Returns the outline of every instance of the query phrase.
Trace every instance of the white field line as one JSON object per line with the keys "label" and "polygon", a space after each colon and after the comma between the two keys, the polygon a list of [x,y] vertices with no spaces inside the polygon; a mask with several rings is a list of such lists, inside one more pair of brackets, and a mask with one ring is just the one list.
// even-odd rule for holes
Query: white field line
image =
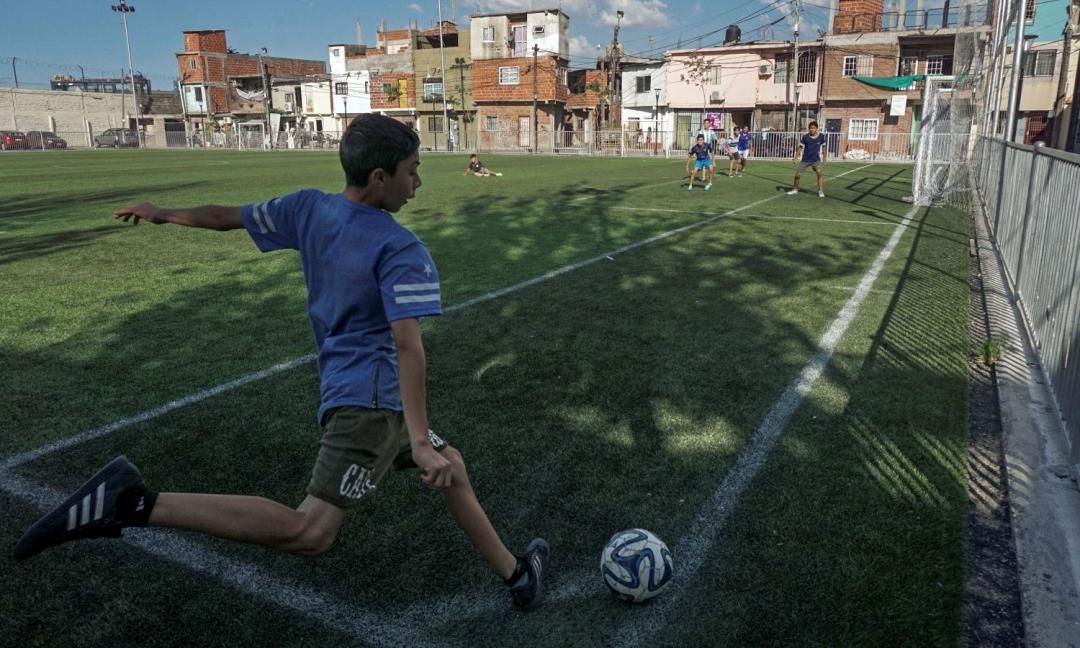
{"label": "white field line", "polygon": [[761,469],[769,452],[782,435],[788,421],[819,378],[843,335],[869,293],[876,279],[898,244],[919,207],[914,205],[906,214],[859,283],[856,289],[820,340],[817,351],[771,408],[731,470],[699,512],[687,533],[672,552],[677,561],[681,586],[652,604],[647,615],[639,615],[623,627],[613,645],[620,646],[636,646],[647,643],[654,630],[665,627],[667,613],[681,600],[681,596],[699,569],[738,503],[740,497]]}
{"label": "white field line", "polygon": [[[332,628],[381,645],[431,646],[431,639],[419,637],[416,628],[433,628],[441,621],[450,621],[490,609],[495,603],[495,597],[479,595],[445,597],[411,606],[403,613],[396,613],[389,617],[352,606],[336,598],[271,574],[261,568],[242,561],[228,558],[199,543],[187,540],[170,532],[154,529],[133,533],[126,541],[140,548],[197,572],[214,576],[250,595],[319,620]],[[35,484],[10,472],[15,467],[44,455],[94,439],[131,425],[147,421],[174,410],[310,361],[314,355],[307,355],[208,389],[134,416],[10,458],[0,468],[0,488],[45,510],[63,498],[63,494],[51,488]],[[584,266],[706,224],[775,199],[778,195],[754,202],[739,208],[650,238],[450,307],[445,312],[451,312],[522,289]],[[591,594],[599,589],[591,586],[587,575],[579,574],[568,578],[562,587],[552,592],[551,600],[568,600]],[[857,291],[845,308],[858,296],[866,295]],[[703,549],[697,562],[699,567],[704,554]],[[700,516],[694,528],[700,525]]]}
{"label": "white field line", "polygon": [[[0,464],[0,469],[8,470],[55,452],[82,444],[136,424],[143,423],[178,409],[307,363],[316,359],[316,354],[308,354],[203,390],[140,413],[10,457]],[[722,218],[736,214],[782,196],[778,194],[711,217],[563,267],[504,288],[484,294],[446,308],[443,313],[449,314],[473,305],[492,300],[551,279],[586,266],[653,243],[689,230],[701,227]],[[870,165],[865,165],[839,175],[845,175],[865,168]]]}
{"label": "white field line", "polygon": [[[291,610],[336,631],[361,641],[387,647],[408,646],[439,646],[424,633],[425,626],[415,618],[395,613],[378,613],[358,607],[288,578],[278,576],[259,566],[229,557],[173,531],[158,529],[126,529],[122,540],[155,556],[188,568],[195,572],[214,577],[248,594],[255,593],[263,600],[278,607]],[[44,509],[63,499],[64,494],[48,486],[42,486],[0,469],[0,481],[6,490]]]}

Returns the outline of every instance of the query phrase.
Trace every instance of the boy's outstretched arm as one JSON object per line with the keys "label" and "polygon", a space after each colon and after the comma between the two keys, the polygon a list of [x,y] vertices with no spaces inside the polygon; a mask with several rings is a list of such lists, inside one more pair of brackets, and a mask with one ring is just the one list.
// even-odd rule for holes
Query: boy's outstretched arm
{"label": "boy's outstretched arm", "polygon": [[431,445],[428,435],[429,429],[426,406],[426,357],[423,346],[420,323],[417,318],[407,318],[390,322],[398,354],[400,388],[405,420],[409,433],[413,461],[424,471],[423,481],[430,486],[441,489],[451,486],[452,464]]}
{"label": "boy's outstretched arm", "polygon": [[173,223],[193,227],[223,231],[243,228],[242,207],[209,205],[185,209],[165,209],[150,203],[142,203],[131,207],[119,209],[113,213],[113,217],[125,221],[134,218],[134,225],[142,219],[155,224]]}

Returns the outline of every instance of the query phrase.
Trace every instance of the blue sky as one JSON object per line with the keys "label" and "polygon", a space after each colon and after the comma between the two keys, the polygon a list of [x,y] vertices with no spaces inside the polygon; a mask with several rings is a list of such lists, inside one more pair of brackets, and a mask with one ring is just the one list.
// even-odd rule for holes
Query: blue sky
{"label": "blue sky", "polygon": [[[355,43],[355,19],[360,18],[365,42],[373,44],[379,20],[385,18],[388,29],[403,27],[415,19],[422,29],[437,23],[436,0],[364,0],[358,3],[339,0],[184,1],[130,0],[137,10],[128,16],[134,67],[151,78],[155,88],[168,89],[177,75],[174,54],[182,49],[182,30],[226,28],[230,46],[242,52],[254,52],[265,46],[274,55],[325,60],[329,43]],[[559,7],[569,16],[573,67],[590,67],[597,54],[596,44],[610,42],[616,9],[625,11],[619,36],[629,52],[642,52],[652,46],[662,51],[679,45],[697,46],[698,37],[718,29],[703,42],[722,38],[724,26],[743,18],[744,40],[790,37],[790,28],[784,17],[790,6],[789,0],[642,0],[486,0],[462,0],[457,5],[458,24],[466,24],[468,14],[520,9]],[[57,0],[49,2],[5,2],[3,36],[0,40],[0,87],[14,84],[10,59],[15,56],[20,86],[47,87],[49,77],[57,73],[79,75],[78,65],[84,66],[87,76],[118,76],[127,63],[119,14],[111,12],[109,0]],[[813,25],[824,27],[827,22],[827,0],[804,0],[804,11],[810,24],[803,27],[804,34],[814,35]],[[443,0],[444,17],[449,18],[451,0]],[[769,28],[762,27],[775,20],[781,21]]]}

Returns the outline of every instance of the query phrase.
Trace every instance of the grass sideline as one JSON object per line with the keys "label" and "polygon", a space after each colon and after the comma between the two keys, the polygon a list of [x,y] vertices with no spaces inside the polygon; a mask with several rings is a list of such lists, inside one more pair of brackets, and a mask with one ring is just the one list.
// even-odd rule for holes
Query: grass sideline
{"label": "grass sideline", "polygon": [[[910,170],[879,165],[827,184],[825,202],[810,194],[777,198],[751,211],[426,324],[434,427],[464,451],[482,500],[512,545],[543,531],[557,550],[556,577],[594,570],[601,543],[616,529],[644,525],[673,544],[814,345],[892,229],[909,206],[897,200],[909,189]],[[828,645],[877,643],[954,644],[960,635],[965,499],[967,238],[963,214],[921,211],[840,346],[824,378],[803,405],[696,579],[675,583],[689,591],[654,640],[662,645],[785,643]],[[224,235],[165,227],[122,227],[106,218],[110,209],[144,197],[172,205],[246,202],[309,186],[341,188],[335,156],[219,152],[71,152],[1,157],[0,265],[12,307],[0,313],[5,408],[15,413],[0,439],[5,457],[311,351],[298,260],[291,254],[260,255],[241,232]],[[744,178],[717,177],[712,193],[686,192],[677,184],[683,161],[485,157],[504,178],[464,178],[464,159],[425,155],[421,193],[400,217],[428,243],[440,267],[446,306],[779,192],[790,182],[791,164],[754,162]],[[13,637],[98,643],[251,642],[308,645],[354,641],[119,544],[96,543],[60,548],[25,566],[0,557],[16,584],[0,596]],[[310,364],[30,464],[19,471],[66,489],[120,450],[136,460],[156,487],[254,493],[297,502],[316,448],[316,377]],[[389,479],[377,505],[348,519],[336,550],[320,560],[303,559],[210,540],[213,547],[372,609],[389,611],[460,591],[497,591],[497,586],[449,521],[408,475]],[[503,612],[432,628],[433,637],[465,645],[499,645],[509,631],[530,645],[602,644],[628,619],[649,615],[604,595],[549,605],[526,617]],[[9,546],[37,511],[2,493],[9,515],[0,537]],[[207,635],[205,620],[224,614],[237,620]],[[856,222],[770,220],[794,215]],[[830,176],[857,167],[830,163]]]}

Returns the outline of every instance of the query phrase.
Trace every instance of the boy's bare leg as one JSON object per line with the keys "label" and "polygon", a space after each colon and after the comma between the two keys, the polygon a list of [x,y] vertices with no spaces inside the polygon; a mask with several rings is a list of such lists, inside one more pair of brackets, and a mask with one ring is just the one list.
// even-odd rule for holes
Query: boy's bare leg
{"label": "boy's bare leg", "polygon": [[484,558],[502,578],[506,579],[513,575],[517,564],[517,559],[505,546],[477,499],[470,483],[461,454],[451,446],[441,452],[453,465],[452,485],[443,491],[449,509],[456,522]]}
{"label": "boy's bare leg", "polygon": [[817,184],[819,193],[823,193],[824,181],[824,176],[823,172],[819,171],[817,173]]}
{"label": "boy's bare leg", "polygon": [[793,188],[796,192],[800,189],[801,173],[797,172],[794,177]]}
{"label": "boy's bare leg", "polygon": [[296,510],[265,498],[248,496],[181,493],[160,493],[149,518],[149,525],[184,529],[205,533],[221,538],[262,545],[277,550],[305,555],[319,555],[331,547],[344,515],[344,510],[320,499],[308,496]]}

